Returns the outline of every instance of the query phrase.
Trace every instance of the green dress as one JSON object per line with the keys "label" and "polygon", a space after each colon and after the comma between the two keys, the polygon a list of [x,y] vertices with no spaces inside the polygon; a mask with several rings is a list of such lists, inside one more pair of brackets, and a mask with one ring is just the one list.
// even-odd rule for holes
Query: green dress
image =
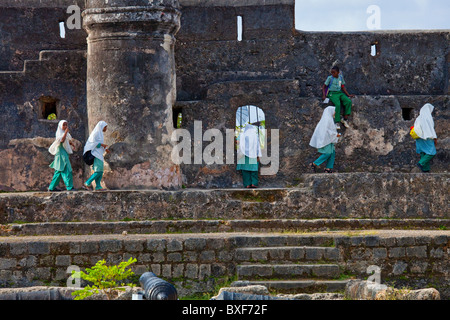
{"label": "green dress", "polygon": [[[90,177],[85,183],[86,186],[90,187],[95,180],[95,189],[97,190],[102,189],[101,183],[102,175],[103,177],[104,166],[104,162],[96,157],[94,158],[93,169],[94,172]],[[95,147],[100,148],[101,144],[99,144]]]}
{"label": "green dress", "polygon": [[56,171],[55,172],[49,187],[49,191],[53,191],[58,184],[62,178],[66,186],[67,190],[73,189],[73,175],[72,168],[70,162],[69,155],[61,143],[59,146],[53,162],[48,166],[52,168]]}
{"label": "green dress", "polygon": [[251,185],[258,186],[259,181],[258,172],[258,162],[256,158],[250,158],[244,155],[245,156],[239,159],[238,158],[237,166],[237,170],[242,170],[243,182],[244,187],[250,186]]}

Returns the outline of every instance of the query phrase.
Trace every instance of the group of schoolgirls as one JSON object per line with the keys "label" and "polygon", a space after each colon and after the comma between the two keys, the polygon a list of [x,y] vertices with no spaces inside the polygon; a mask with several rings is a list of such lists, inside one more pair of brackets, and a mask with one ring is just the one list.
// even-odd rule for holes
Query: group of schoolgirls
{"label": "group of schoolgirls", "polygon": [[[62,119],[58,124],[55,140],[49,149],[50,153],[55,156],[54,160],[50,165],[55,171],[51,182],[47,191],[62,191],[56,187],[62,179],[68,191],[73,191],[77,190],[73,186],[73,176],[71,164],[68,155],[73,153],[72,147],[74,146],[69,130],[68,122]],[[109,151],[104,143],[104,137],[103,133],[107,131],[107,123],[104,121],[99,121],[86,142],[83,152],[83,158],[85,162],[92,165],[94,173],[90,177],[83,185],[84,190],[91,190],[100,191],[104,190],[101,185],[101,181],[103,174],[103,166],[104,160],[103,155],[106,150],[107,154]],[[95,180],[95,189],[92,184]],[[90,159],[86,161],[89,157]]]}
{"label": "group of schoolgirls", "polygon": [[[325,108],[321,118],[315,129],[309,144],[318,150],[321,156],[309,165],[314,172],[318,172],[319,166],[325,163],[325,173],[332,173],[335,160],[335,145],[341,136],[338,132],[341,123],[348,128],[348,118],[351,113],[352,103],[350,99],[355,96],[348,93],[345,87],[345,82],[338,67],[332,67],[331,74],[326,80],[323,86],[323,98],[325,103],[328,98],[334,105]],[[411,136],[416,140],[416,151],[421,157],[417,165],[422,172],[430,172],[430,162],[436,154],[437,137],[434,127],[434,122],[431,114],[435,107],[428,103],[421,108],[420,113],[411,129]],[[55,171],[54,175],[48,190],[54,191],[62,178],[68,190],[75,190],[73,186],[72,169],[68,155],[73,153],[72,149],[71,136],[68,129],[68,124],[66,120],[61,120],[58,125],[55,142],[50,147],[49,152],[56,157],[50,165]],[[241,141],[249,141],[241,146],[242,152],[246,155],[241,159],[244,161],[238,161],[237,170],[242,171],[244,188],[258,188],[258,159],[261,155],[261,151],[256,126],[249,123],[243,130]],[[103,134],[108,129],[105,121],[99,121],[86,142],[83,153],[83,157],[88,156],[93,158],[93,173],[83,185],[83,190],[102,190],[101,181],[103,175],[104,151],[109,152],[104,142]],[[344,116],[342,120],[340,114],[341,104],[344,108]],[[95,189],[92,184],[95,180]]]}
{"label": "group of schoolgirls", "polygon": [[[310,146],[316,148],[321,155],[318,159],[311,163],[309,165],[314,172],[318,172],[319,166],[326,162],[324,173],[332,173],[335,159],[335,145],[341,135],[337,131],[340,127],[339,123],[343,123],[345,127],[349,128],[348,118],[351,113],[352,101],[349,99],[355,96],[350,95],[345,88],[345,82],[340,72],[338,67],[333,67],[331,71],[331,76],[328,77],[323,86],[323,98],[325,103],[331,101],[336,106],[329,106],[324,109],[322,116],[316,127],[310,142]],[[437,136],[434,127],[434,122],[431,114],[434,109],[433,105],[427,103],[421,108],[420,113],[411,129],[410,135],[416,140],[416,151],[421,157],[417,165],[422,172],[430,172],[430,162],[436,154]],[[341,105],[344,105],[344,117],[342,120],[340,114]]]}

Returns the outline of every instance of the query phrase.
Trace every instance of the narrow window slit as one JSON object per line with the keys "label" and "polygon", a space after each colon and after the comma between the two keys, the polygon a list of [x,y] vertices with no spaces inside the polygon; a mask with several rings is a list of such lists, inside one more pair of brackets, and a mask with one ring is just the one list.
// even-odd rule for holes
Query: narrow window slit
{"label": "narrow window slit", "polygon": [[62,21],[59,22],[60,37],[64,39],[66,34],[65,29],[64,22]]}
{"label": "narrow window slit", "polygon": [[237,16],[237,41],[242,41],[243,31],[243,25],[242,16]]}

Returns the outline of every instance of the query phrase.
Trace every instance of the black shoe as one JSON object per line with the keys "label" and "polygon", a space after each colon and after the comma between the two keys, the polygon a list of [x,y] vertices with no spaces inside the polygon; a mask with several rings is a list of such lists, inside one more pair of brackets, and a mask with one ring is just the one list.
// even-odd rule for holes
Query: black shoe
{"label": "black shoe", "polygon": [[423,166],[419,163],[417,163],[417,165],[420,169],[422,172],[426,173],[429,171],[425,171],[423,168]]}
{"label": "black shoe", "polygon": [[48,190],[46,191],[51,192],[61,192],[62,190],[58,188],[56,188],[52,190],[48,188]]}

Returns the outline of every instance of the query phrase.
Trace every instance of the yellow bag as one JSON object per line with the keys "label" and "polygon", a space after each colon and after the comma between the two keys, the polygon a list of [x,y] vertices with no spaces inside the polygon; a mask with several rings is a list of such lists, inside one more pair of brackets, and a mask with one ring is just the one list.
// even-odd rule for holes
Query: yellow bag
{"label": "yellow bag", "polygon": [[410,134],[413,139],[417,139],[420,137],[415,133],[414,128],[414,127],[413,125],[410,129]]}

